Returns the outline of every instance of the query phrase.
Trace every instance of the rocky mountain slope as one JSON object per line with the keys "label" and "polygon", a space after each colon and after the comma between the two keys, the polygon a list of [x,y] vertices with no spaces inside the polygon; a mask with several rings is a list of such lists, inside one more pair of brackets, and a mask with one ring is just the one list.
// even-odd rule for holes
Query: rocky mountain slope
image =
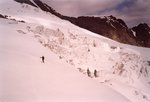
{"label": "rocky mountain slope", "polygon": [[150,47],[150,28],[146,23],[143,23],[139,24],[139,25],[132,28],[133,31],[135,35],[135,38],[138,44],[139,43],[141,45],[146,47]]}
{"label": "rocky mountain slope", "polygon": [[[52,8],[48,5],[44,3],[43,3],[39,0],[32,0],[36,3],[33,5],[33,3],[29,1],[31,0],[14,0],[21,3],[26,3],[31,5],[34,6],[38,7],[47,12],[49,12],[53,14],[62,19],[63,19],[67,20],[76,25],[80,27],[84,28],[93,32],[101,35],[112,39],[119,42],[127,44],[135,45],[137,46],[150,47],[150,39],[149,35],[150,31],[150,27],[148,26],[143,26],[146,28],[138,27],[137,26],[136,31],[141,31],[139,32],[131,32],[135,30],[133,30],[127,27],[127,26],[123,20],[122,19],[118,19],[115,17],[111,16],[100,18],[102,17],[87,17],[83,16],[75,18],[76,17],[70,17],[62,15],[58,13]],[[136,28],[134,27],[133,27],[134,29]],[[135,34],[136,33],[138,34]]]}

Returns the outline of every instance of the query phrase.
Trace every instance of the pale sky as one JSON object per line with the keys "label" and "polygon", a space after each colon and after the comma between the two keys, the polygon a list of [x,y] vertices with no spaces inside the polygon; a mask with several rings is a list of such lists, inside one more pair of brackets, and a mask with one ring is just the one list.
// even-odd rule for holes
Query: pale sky
{"label": "pale sky", "polygon": [[138,24],[141,23],[145,22],[149,24],[150,26],[150,0],[40,0],[46,2],[49,6],[53,7],[56,11],[64,15],[71,16],[76,16],[74,17],[81,16],[87,16],[85,15],[94,16],[107,16],[112,15],[122,19],[126,22],[129,27],[130,25],[130,27]]}

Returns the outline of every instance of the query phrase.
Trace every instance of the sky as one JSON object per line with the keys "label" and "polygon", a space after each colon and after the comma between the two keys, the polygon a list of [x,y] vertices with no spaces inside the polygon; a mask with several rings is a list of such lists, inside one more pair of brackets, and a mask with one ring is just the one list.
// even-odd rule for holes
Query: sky
{"label": "sky", "polygon": [[100,17],[112,15],[122,19],[126,22],[129,27],[131,27],[137,25],[137,24],[146,22],[147,23],[150,25],[150,0],[41,0],[43,1],[50,5],[52,7],[58,12],[64,15],[69,16],[75,16],[73,17],[82,16],[100,16]]}

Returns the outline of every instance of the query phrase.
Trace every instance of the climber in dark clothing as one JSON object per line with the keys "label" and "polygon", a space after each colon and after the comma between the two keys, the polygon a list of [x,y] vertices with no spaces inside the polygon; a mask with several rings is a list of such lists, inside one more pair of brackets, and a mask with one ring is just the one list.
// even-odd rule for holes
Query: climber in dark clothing
{"label": "climber in dark clothing", "polygon": [[98,77],[97,70],[94,70],[94,76],[95,78]]}
{"label": "climber in dark clothing", "polygon": [[41,57],[39,58],[41,58],[43,63],[44,63],[45,57],[43,56]]}
{"label": "climber in dark clothing", "polygon": [[88,77],[91,77],[91,73],[89,69],[87,69],[87,73]]}

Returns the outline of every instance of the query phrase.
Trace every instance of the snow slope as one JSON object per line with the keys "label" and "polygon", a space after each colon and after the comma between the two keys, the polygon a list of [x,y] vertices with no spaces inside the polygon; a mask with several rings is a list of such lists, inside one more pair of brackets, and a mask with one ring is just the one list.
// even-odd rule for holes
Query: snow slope
{"label": "snow slope", "polygon": [[[112,102],[112,98],[114,102],[150,102],[150,67],[149,63],[150,59],[148,55],[150,55],[150,49],[137,47],[121,44],[104,37],[95,34],[86,30],[80,28],[66,21],[60,19],[51,14],[44,12],[37,8],[35,8],[25,4],[21,4],[17,3],[12,0],[7,0],[0,3],[0,14],[7,15],[9,19],[0,19],[0,65],[1,65],[0,69],[2,73],[0,95],[0,99],[5,102],[23,102],[41,102],[39,101],[45,102],[49,101],[56,102],[62,101],[67,102],[100,102],[98,101],[107,102]],[[43,54],[46,58],[46,63],[44,64],[40,62],[40,58]],[[91,73],[91,78],[87,78],[86,69],[90,69]],[[98,77],[94,78],[93,72],[96,68]],[[26,23],[22,23],[11,19],[22,20]]]}
{"label": "snow slope", "polygon": [[[15,24],[8,20],[0,19],[1,24],[0,25],[0,32],[1,30],[0,37],[0,65],[1,77],[0,84],[1,82],[0,93],[0,98],[1,102],[50,102],[48,101],[55,102],[92,102],[97,102],[101,101],[106,102],[112,102],[108,97],[113,98],[117,102],[130,102],[126,98],[110,88],[102,85],[84,76],[72,67],[59,60],[57,56],[51,53],[48,49],[44,47],[35,39],[31,33],[25,34],[21,34],[16,31],[18,29],[25,29],[26,24],[19,23]],[[41,54],[42,55],[46,56],[46,62],[41,64],[40,58]]]}

